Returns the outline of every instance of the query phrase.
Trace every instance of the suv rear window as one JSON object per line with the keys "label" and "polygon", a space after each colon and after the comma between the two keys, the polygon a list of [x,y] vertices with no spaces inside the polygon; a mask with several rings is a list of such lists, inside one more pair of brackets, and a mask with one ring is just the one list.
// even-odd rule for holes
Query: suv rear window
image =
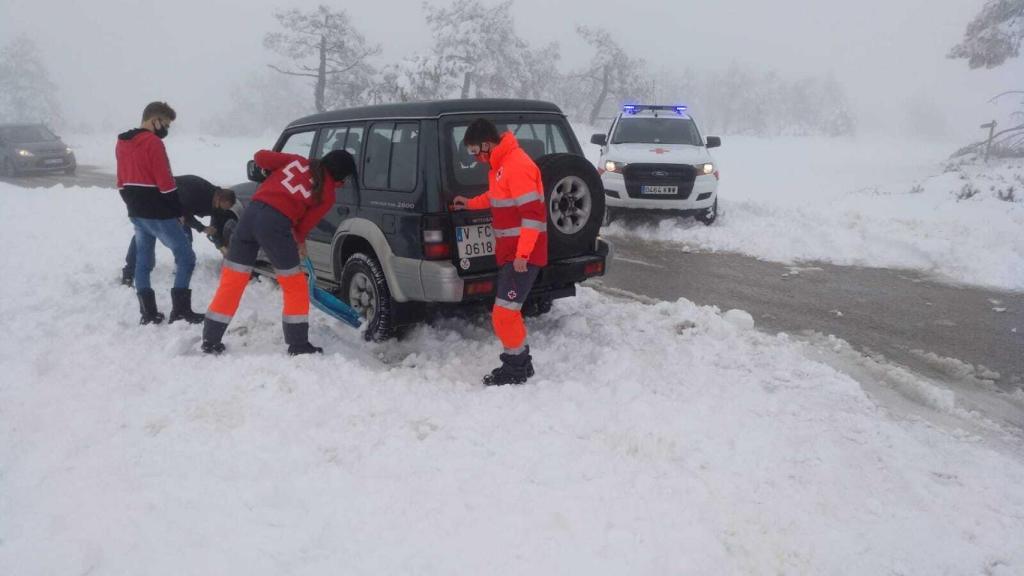
{"label": "suv rear window", "polygon": [[[545,155],[555,153],[569,153],[569,149],[562,124],[555,121],[535,121],[524,123],[505,123],[498,121],[496,125],[501,133],[511,131],[516,137],[521,148],[534,160]],[[449,139],[450,145],[451,170],[455,183],[460,187],[486,187],[489,168],[486,164],[479,164],[474,157],[468,154],[462,142],[469,123],[455,124],[450,127]]]}

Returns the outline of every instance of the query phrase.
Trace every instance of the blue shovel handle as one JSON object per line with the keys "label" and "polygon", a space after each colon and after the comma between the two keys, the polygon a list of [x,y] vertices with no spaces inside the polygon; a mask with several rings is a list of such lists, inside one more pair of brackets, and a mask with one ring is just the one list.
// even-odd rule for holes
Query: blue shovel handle
{"label": "blue shovel handle", "polygon": [[306,269],[308,275],[309,295],[311,304],[330,316],[343,322],[355,328],[359,328],[362,322],[360,314],[350,306],[329,292],[316,286],[316,276],[311,259],[307,257],[303,260],[303,264]]}

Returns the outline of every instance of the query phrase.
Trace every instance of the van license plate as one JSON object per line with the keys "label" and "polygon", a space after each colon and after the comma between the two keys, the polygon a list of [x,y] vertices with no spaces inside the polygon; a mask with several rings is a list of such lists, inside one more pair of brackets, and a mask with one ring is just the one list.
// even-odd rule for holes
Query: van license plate
{"label": "van license plate", "polygon": [[464,226],[460,226],[456,228],[456,238],[459,258],[472,258],[486,256],[491,256],[495,254],[495,241],[493,229],[490,224],[480,224],[482,225]]}
{"label": "van license plate", "polygon": [[674,195],[678,193],[678,186],[642,186],[642,193],[652,195]]}

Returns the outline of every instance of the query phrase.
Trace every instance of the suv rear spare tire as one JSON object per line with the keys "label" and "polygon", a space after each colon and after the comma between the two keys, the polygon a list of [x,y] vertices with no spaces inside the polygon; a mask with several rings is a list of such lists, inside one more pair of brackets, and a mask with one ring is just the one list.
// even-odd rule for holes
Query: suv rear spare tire
{"label": "suv rear spare tire", "polygon": [[576,256],[593,249],[593,242],[604,219],[605,197],[601,180],[594,166],[582,156],[571,154],[550,154],[537,159],[536,163],[541,172],[548,215],[549,259],[554,260]]}

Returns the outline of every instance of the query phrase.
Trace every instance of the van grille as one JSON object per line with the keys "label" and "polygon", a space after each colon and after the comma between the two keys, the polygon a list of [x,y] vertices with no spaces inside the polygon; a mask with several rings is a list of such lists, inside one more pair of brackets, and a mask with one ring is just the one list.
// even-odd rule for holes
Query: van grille
{"label": "van grille", "polygon": [[[627,193],[631,198],[654,199],[687,199],[692,191],[696,175],[695,166],[683,164],[628,164],[623,170]],[[642,194],[642,186],[677,186],[678,190],[676,195],[656,194]]]}

